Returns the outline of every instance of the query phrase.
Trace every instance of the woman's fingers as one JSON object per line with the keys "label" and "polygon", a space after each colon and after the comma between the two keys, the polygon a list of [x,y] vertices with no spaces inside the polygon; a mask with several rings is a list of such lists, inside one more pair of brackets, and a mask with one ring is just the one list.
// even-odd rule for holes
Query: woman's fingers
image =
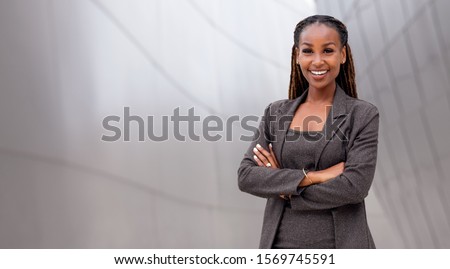
{"label": "woman's fingers", "polygon": [[278,162],[277,161],[273,152],[270,148],[271,143],[270,145],[269,143],[269,151],[266,150],[258,144],[257,143],[257,148],[268,160],[271,164],[271,166],[275,168],[279,168]]}
{"label": "woman's fingers", "polygon": [[260,160],[261,162],[265,164],[266,167],[279,168],[278,162],[277,161],[272,149],[271,152],[270,152],[266,150],[261,146],[258,143],[257,145],[253,150],[255,154]]}
{"label": "woman's fingers", "polygon": [[272,145],[270,142],[269,147],[269,148],[272,158],[273,156],[273,160],[278,168],[279,167],[280,167],[273,151]]}
{"label": "woman's fingers", "polygon": [[265,167],[265,163],[264,165],[259,158],[255,155],[253,155],[254,160],[257,162],[258,166],[262,166]]}
{"label": "woman's fingers", "polygon": [[271,167],[272,165],[272,164],[268,158],[266,156],[263,151],[263,150],[266,151],[258,144],[257,143],[257,148],[256,146],[253,150],[254,153],[261,162],[267,167]]}

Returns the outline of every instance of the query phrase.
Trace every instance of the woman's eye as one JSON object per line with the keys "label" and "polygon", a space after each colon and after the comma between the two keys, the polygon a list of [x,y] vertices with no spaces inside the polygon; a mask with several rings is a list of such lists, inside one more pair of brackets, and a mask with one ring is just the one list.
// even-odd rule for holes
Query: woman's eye
{"label": "woman's eye", "polygon": [[324,52],[327,53],[333,53],[333,49],[325,49]]}
{"label": "woman's eye", "polygon": [[312,50],[310,49],[303,49],[302,52],[305,53],[312,53]]}

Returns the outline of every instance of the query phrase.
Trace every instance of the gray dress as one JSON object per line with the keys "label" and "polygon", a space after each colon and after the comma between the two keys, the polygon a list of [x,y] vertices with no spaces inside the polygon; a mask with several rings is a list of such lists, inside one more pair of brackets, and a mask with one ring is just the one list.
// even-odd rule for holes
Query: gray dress
{"label": "gray dress", "polygon": [[[335,239],[333,219],[331,210],[310,210],[306,211],[292,210],[288,202],[286,202],[281,220],[276,235],[273,248],[312,248],[316,249],[327,248],[335,248]],[[314,154],[316,145],[320,139],[324,139],[323,131],[301,131],[289,129],[285,139],[285,144],[282,151],[283,166],[286,168],[301,169],[305,168],[310,170],[314,168]]]}

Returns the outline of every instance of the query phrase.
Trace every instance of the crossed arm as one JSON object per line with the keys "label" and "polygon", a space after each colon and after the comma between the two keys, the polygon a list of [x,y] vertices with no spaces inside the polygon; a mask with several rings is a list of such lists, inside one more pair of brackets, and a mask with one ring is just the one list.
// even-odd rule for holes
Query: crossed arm
{"label": "crossed arm", "polygon": [[[316,210],[333,208],[349,204],[361,203],[367,195],[374,176],[377,154],[379,114],[376,108],[367,113],[368,121],[366,125],[361,128],[348,152],[346,162],[342,162],[323,170],[307,172],[307,179],[302,170],[282,168],[281,169],[271,147],[263,137],[258,137],[252,144],[245,156],[238,171],[239,177],[239,186],[241,190],[261,197],[280,197],[284,199],[290,199],[292,208],[298,210]],[[266,127],[262,121],[258,132],[264,133]]]}
{"label": "crossed arm", "polygon": [[[306,179],[304,178],[299,182],[298,187],[306,187],[311,185],[323,183],[328,181],[331,179],[336,177],[341,174],[344,170],[344,162],[342,162],[323,170],[317,171],[313,171],[303,172]],[[256,146],[253,150],[253,157],[258,165],[258,166],[262,167],[266,167],[274,169],[280,169],[280,166],[276,158],[272,148],[272,144],[270,142],[269,147],[269,151],[265,150],[263,147],[258,144]],[[292,197],[292,195],[287,196],[283,194],[280,194],[280,197],[284,199],[288,199]]]}

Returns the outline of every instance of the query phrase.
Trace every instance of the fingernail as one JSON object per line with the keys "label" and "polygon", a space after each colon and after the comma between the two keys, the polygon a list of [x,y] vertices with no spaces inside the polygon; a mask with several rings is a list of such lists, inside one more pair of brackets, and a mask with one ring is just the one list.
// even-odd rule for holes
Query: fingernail
{"label": "fingernail", "polygon": [[269,145],[272,149],[272,144],[271,143]]}
{"label": "fingernail", "polygon": [[260,148],[262,147],[258,144],[257,143],[256,147]]}
{"label": "fingernail", "polygon": [[252,150],[255,152],[257,152],[257,149],[255,148]]}
{"label": "fingernail", "polygon": [[253,156],[255,160],[257,160],[257,156],[255,155]]}

